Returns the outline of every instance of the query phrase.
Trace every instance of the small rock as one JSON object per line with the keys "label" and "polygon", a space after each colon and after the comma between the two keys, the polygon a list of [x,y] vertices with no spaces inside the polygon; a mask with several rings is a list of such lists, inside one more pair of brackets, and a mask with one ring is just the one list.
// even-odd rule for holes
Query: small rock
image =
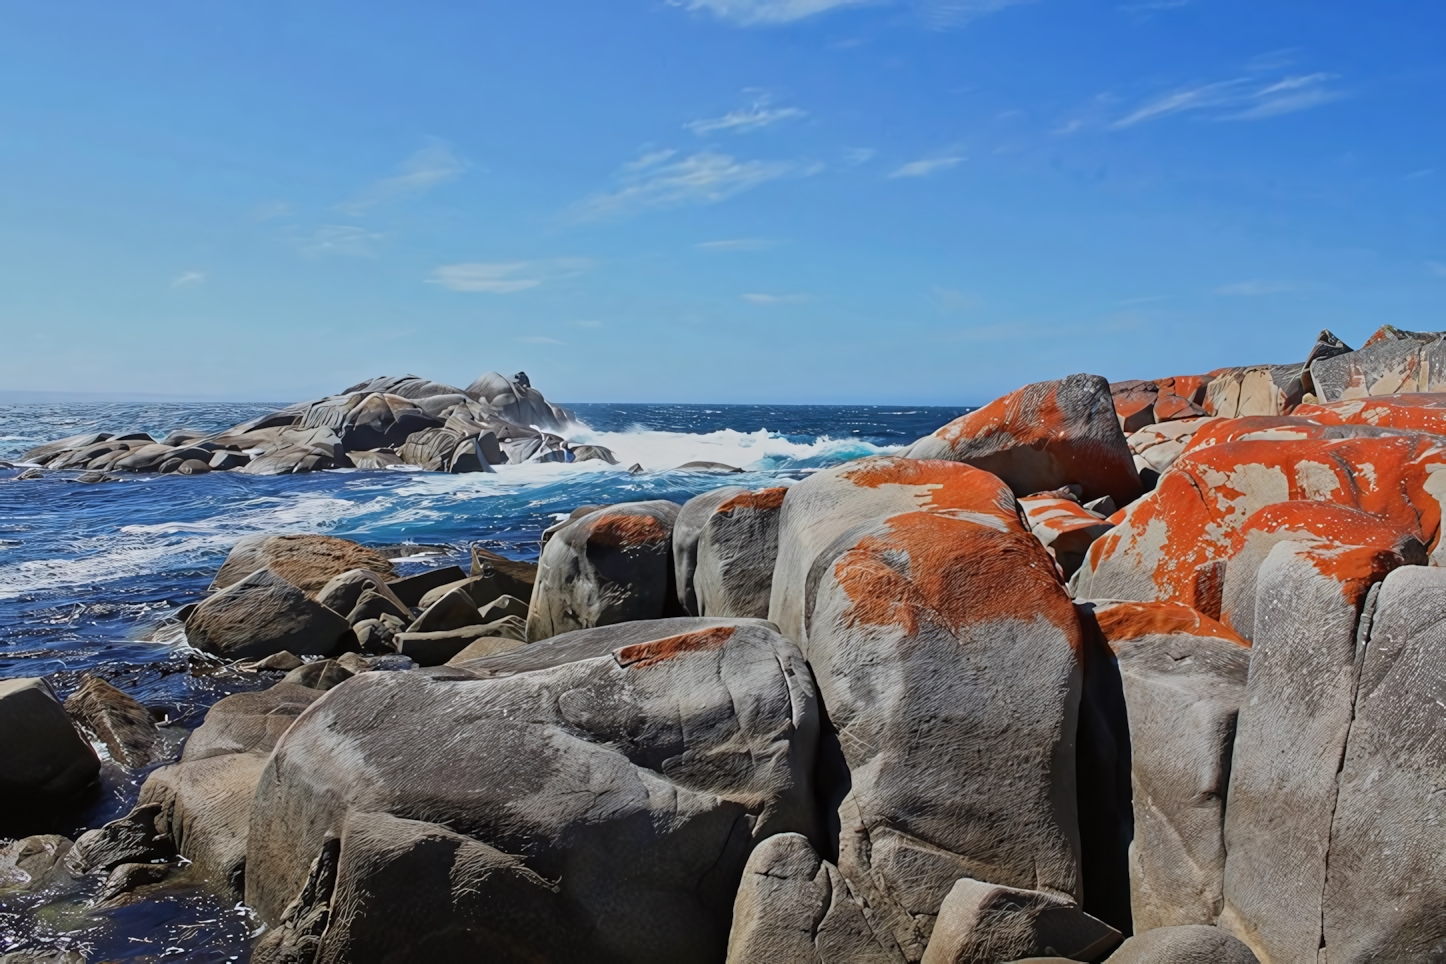
{"label": "small rock", "polygon": [[113,760],[130,769],[143,767],[152,761],[154,748],[160,734],[149,710],[130,696],[98,677],[87,675],[82,684],[65,702],[64,707],[69,715],[98,738],[107,748]]}
{"label": "small rock", "polygon": [[96,898],[96,904],[112,906],[125,902],[118,899],[131,896],[133,892],[142,887],[159,883],[167,879],[176,867],[171,863],[125,863],[117,866],[112,870]]}
{"label": "small rock", "polygon": [[158,805],[138,806],[125,816],[112,821],[100,828],[88,831],[79,837],[65,859],[65,866],[72,875],[79,876],[97,870],[109,872],[121,864],[171,860],[177,855],[171,838],[157,831],[156,818],[162,810]]}
{"label": "small rock", "polygon": [[11,891],[33,892],[60,880],[68,880],[71,876],[65,871],[64,862],[73,845],[68,838],[53,833],[22,838],[0,846],[0,893]]}
{"label": "small rock", "polygon": [[342,667],[336,660],[328,659],[306,664],[290,672],[284,677],[283,682],[299,685],[322,691],[329,690],[354,675],[352,671]]}
{"label": "small rock", "polygon": [[515,616],[525,620],[528,614],[528,603],[511,595],[504,595],[494,600],[479,610],[480,621],[484,623],[492,622],[507,616]]}
{"label": "small rock", "polygon": [[426,609],[407,629],[407,633],[430,633],[443,632],[480,624],[484,621],[480,616],[479,611],[469,595],[460,588],[447,593]]}
{"label": "small rock", "polygon": [[301,659],[288,651],[282,651],[260,659],[236,663],[236,669],[248,672],[273,671],[289,672],[305,664]]}
{"label": "small rock", "polygon": [[347,620],[354,627],[362,622],[383,619],[389,617],[395,619],[404,627],[413,617],[407,609],[398,605],[394,596],[367,589],[363,591],[356,604],[348,613]]}
{"label": "small rock", "polygon": [[12,826],[37,818],[54,816],[54,809],[74,804],[93,784],[100,770],[99,759],[87,741],[83,739],[46,681],[35,677],[0,681],[0,835],[10,835]]}
{"label": "small rock", "polygon": [[43,478],[45,473],[40,468],[29,468],[22,472],[16,476],[16,481],[31,480]]}
{"label": "small rock", "polygon": [[429,570],[407,577],[392,580],[387,584],[394,594],[407,606],[415,606],[419,604],[423,596],[431,589],[468,578],[467,573],[457,566],[448,566]]}

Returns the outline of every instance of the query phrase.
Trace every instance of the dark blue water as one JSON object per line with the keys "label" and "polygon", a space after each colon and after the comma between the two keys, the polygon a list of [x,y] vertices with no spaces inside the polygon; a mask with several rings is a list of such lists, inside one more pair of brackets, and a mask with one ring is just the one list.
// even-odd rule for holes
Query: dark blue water
{"label": "dark blue water", "polygon": [[[273,477],[218,473],[197,477],[128,475],[116,482],[86,485],[58,472],[37,480],[13,481],[17,471],[0,469],[0,677],[45,676],[63,699],[86,672],[98,674],[165,715],[173,749],[219,697],[275,681],[231,671],[190,650],[167,618],[177,607],[200,598],[233,542],[247,533],[325,533],[392,547],[402,572],[467,561],[474,543],[516,559],[536,559],[541,530],[579,505],[661,498],[679,501],[721,485],[767,486],[858,457],[888,452],[928,433],[966,410],[962,408],[793,406],[573,405],[584,427],[569,437],[608,446],[622,462],[501,466],[496,473],[454,476],[406,471],[344,471]],[[166,899],[107,914],[85,913],[81,894],[44,908],[0,906],[0,951],[30,945],[88,947],[94,960],[141,960],[174,946],[189,960],[244,960],[249,941],[245,914],[189,890]],[[177,427],[216,430],[276,408],[272,405],[0,405],[0,459],[12,459],[39,442],[91,431],[149,431],[159,439]],[[54,829],[71,835],[127,811],[144,776],[111,768],[100,800]],[[745,468],[744,474],[720,476],[676,471],[675,466],[696,460]]]}

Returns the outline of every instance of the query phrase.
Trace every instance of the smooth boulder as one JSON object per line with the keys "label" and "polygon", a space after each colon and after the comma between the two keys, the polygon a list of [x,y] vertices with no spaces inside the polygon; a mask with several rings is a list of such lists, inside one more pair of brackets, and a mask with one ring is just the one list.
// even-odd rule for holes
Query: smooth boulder
{"label": "smooth boulder", "polygon": [[350,629],[345,617],[312,600],[299,588],[267,569],[261,569],[198,604],[185,620],[186,639],[193,647],[230,659],[256,659],[287,650],[297,656],[330,655]]}
{"label": "smooth boulder", "polygon": [[53,817],[55,812],[75,805],[94,784],[101,765],[95,752],[79,733],[47,682],[39,678],[15,678],[0,681],[0,835],[8,835],[32,822]]}
{"label": "smooth boulder", "polygon": [[236,543],[211,584],[213,590],[226,588],[258,570],[266,568],[306,592],[319,592],[333,578],[356,569],[364,569],[388,578],[393,572],[392,564],[382,555],[352,541],[324,535],[259,535],[246,536]]}

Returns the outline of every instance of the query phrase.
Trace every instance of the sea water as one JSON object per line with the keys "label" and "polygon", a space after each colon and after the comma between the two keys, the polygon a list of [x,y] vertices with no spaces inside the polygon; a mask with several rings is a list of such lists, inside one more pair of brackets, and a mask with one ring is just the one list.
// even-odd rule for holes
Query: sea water
{"label": "sea water", "polygon": [[[468,561],[474,543],[512,558],[536,561],[541,531],[580,505],[656,499],[680,501],[721,485],[785,485],[843,461],[895,451],[968,410],[964,408],[586,404],[573,406],[580,423],[567,433],[571,440],[607,446],[620,461],[498,466],[496,473],[452,475],[403,470],[326,472],[268,477],[227,472],[198,476],[119,475],[119,481],[83,485],[62,472],[17,482],[18,469],[0,470],[0,677],[45,676],[63,700],[89,672],[135,696],[161,718],[168,763],[214,701],[233,692],[270,685],[275,680],[237,672],[190,649],[171,616],[181,605],[199,600],[232,544],[252,533],[324,533],[388,548],[401,573]],[[99,882],[91,880],[80,892],[60,898],[0,899],[0,953],[22,947],[79,948],[93,961],[245,961],[256,923],[243,908],[225,906],[196,888],[177,888],[154,899],[100,912],[87,904]],[[157,439],[180,427],[211,432],[273,410],[276,404],[0,405],[0,460],[13,460],[38,443],[81,433],[148,431]],[[71,836],[128,811],[145,776],[107,764],[97,799],[82,812],[59,817],[53,830]],[[721,475],[676,470],[699,460],[742,468],[742,473]]]}

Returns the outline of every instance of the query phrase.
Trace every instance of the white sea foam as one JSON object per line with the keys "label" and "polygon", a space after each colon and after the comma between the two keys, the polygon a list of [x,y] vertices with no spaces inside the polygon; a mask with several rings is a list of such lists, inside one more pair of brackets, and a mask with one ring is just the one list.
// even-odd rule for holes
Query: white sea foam
{"label": "white sea foam", "polygon": [[663,470],[694,461],[710,461],[747,469],[769,468],[780,462],[798,462],[834,456],[851,457],[886,453],[893,450],[855,439],[821,436],[811,442],[796,442],[766,429],[744,432],[728,429],[699,434],[661,431],[638,428],[621,432],[600,432],[580,425],[570,440],[579,443],[603,445],[611,450],[623,465],[641,464],[647,470]]}

